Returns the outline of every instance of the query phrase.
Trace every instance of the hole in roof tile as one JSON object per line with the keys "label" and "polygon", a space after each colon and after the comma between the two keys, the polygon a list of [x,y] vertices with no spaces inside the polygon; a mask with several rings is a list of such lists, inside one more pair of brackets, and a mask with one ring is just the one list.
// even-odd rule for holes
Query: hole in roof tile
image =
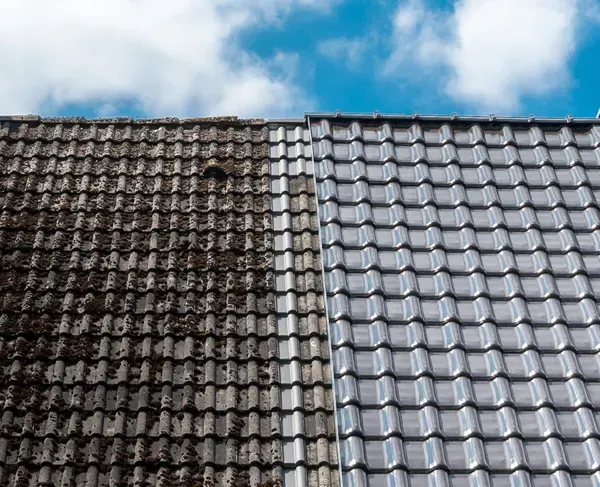
{"label": "hole in roof tile", "polygon": [[221,167],[215,164],[209,164],[204,170],[203,175],[207,178],[214,177],[212,178],[221,179],[225,179],[227,176],[227,172]]}

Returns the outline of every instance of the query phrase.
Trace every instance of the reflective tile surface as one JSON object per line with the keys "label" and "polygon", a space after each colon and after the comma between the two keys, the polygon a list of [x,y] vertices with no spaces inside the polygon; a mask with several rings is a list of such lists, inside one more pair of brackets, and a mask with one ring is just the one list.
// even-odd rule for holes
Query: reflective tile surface
{"label": "reflective tile surface", "polygon": [[333,118],[311,120],[325,277],[343,479],[346,486],[563,486],[600,485],[600,430],[597,423],[600,404],[600,260],[600,126],[543,124],[507,125],[378,120],[337,120]]}
{"label": "reflective tile surface", "polygon": [[284,487],[334,487],[340,484],[334,414],[333,379],[324,300],[314,176],[314,167],[311,154],[309,130],[304,125],[272,123],[270,127],[270,176],[274,239],[274,264],[277,323],[277,331],[280,338],[280,381],[282,385],[283,437],[290,440],[289,449],[284,451]]}

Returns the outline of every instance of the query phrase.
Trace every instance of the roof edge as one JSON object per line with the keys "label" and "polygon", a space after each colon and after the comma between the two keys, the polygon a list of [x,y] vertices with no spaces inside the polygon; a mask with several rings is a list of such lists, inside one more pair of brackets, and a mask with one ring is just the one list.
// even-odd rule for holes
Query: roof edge
{"label": "roof edge", "polygon": [[457,114],[445,115],[424,115],[416,112],[410,115],[406,114],[385,114],[375,111],[371,113],[359,112],[346,112],[336,111],[334,112],[305,112],[305,118],[333,119],[342,121],[355,120],[387,120],[410,121],[445,122],[491,123],[494,124],[504,123],[513,124],[566,124],[588,125],[600,123],[599,118],[576,118],[570,115],[561,118],[541,117],[539,118],[532,115],[525,117],[504,117],[493,114],[486,116],[461,116]]}
{"label": "roof edge", "polygon": [[38,121],[40,120],[40,116],[35,114],[31,114],[27,115],[0,115],[0,122],[13,121]]}
{"label": "roof edge", "polygon": [[576,118],[569,115],[562,118],[544,117],[539,118],[532,115],[525,117],[503,117],[492,114],[485,116],[461,116],[456,114],[446,115],[435,114],[431,115],[425,115],[417,113],[410,114],[383,114],[377,111],[371,113],[363,112],[306,112],[303,118],[280,119],[276,118],[253,118],[245,119],[235,116],[201,117],[180,118],[174,117],[150,118],[118,117],[107,118],[65,117],[42,117],[36,114],[18,115],[0,115],[0,122],[78,123],[111,124],[137,124],[141,125],[164,124],[205,124],[226,123],[238,125],[306,124],[309,118],[332,119],[346,121],[350,119],[369,120],[385,120],[443,122],[497,123],[542,124],[598,124],[600,120],[600,108],[595,118],[590,117]]}
{"label": "roof edge", "polygon": [[32,115],[0,115],[0,122],[29,122],[52,123],[77,124],[111,124],[162,125],[195,124],[218,124],[223,123],[235,125],[266,125],[269,119],[263,118],[253,118],[245,119],[235,116],[201,117],[180,118],[174,117],[150,118],[118,117],[104,118],[68,117],[42,117],[33,113]]}
{"label": "roof edge", "polygon": [[302,117],[298,118],[272,118],[266,119],[269,126],[286,125],[306,125],[307,121],[307,117]]}

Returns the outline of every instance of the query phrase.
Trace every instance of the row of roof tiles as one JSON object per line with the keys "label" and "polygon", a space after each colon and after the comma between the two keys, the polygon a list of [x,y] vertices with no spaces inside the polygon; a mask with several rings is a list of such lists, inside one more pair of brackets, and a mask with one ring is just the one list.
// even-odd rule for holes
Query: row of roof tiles
{"label": "row of roof tiles", "polygon": [[398,182],[407,187],[418,186],[425,184],[435,185],[436,189],[462,185],[468,187],[480,187],[491,185],[505,189],[523,186],[533,189],[554,186],[561,188],[576,188],[582,186],[594,186],[599,182],[600,169],[585,167],[578,165],[561,169],[546,165],[526,169],[520,165],[512,165],[508,167],[492,167],[486,165],[470,168],[454,162],[443,166],[433,166],[423,162],[412,165],[399,165],[393,161],[378,165],[367,164],[363,161],[333,164],[329,159],[316,163],[317,180],[333,179],[338,183],[352,183],[364,180],[379,186],[391,182]]}
{"label": "row of roof tiles", "polygon": [[442,144],[449,143],[473,145],[478,144],[528,146],[544,145],[555,146],[577,145],[582,146],[596,146],[600,145],[600,124],[597,120],[589,121],[589,126],[573,128],[566,123],[557,127],[542,126],[535,124],[531,126],[515,126],[515,124],[480,125],[476,123],[469,126],[459,126],[439,120],[435,123],[424,124],[417,121],[405,123],[395,123],[391,120],[379,123],[377,121],[361,122],[357,120],[346,122],[321,118],[311,122],[311,133],[314,141],[328,140],[335,141],[363,141],[367,143],[390,142],[411,144],[417,142],[432,144]]}
{"label": "row of roof tiles", "polygon": [[529,302],[521,297],[494,300],[484,297],[459,300],[447,295],[436,299],[423,299],[414,295],[399,299],[387,298],[381,295],[373,295],[365,298],[349,296],[345,294],[335,294],[328,299],[328,307],[330,320],[349,319],[358,322],[371,322],[379,319],[395,322],[425,321],[435,323],[445,323],[451,321],[463,322],[467,324],[476,324],[490,322],[506,324],[515,323],[531,323],[537,325],[545,325],[565,322],[571,326],[583,326],[600,322],[600,307],[594,299],[583,298],[577,302],[563,301],[554,297],[536,302]]}

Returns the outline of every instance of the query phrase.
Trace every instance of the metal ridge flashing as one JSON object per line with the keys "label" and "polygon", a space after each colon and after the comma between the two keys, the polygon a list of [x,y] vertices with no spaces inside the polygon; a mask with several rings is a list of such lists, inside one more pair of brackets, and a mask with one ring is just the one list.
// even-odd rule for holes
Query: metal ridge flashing
{"label": "metal ridge flashing", "polygon": [[598,124],[599,118],[576,118],[570,115],[561,118],[551,117],[536,117],[532,115],[525,117],[516,117],[496,116],[494,113],[486,116],[462,116],[457,114],[443,115],[438,115],[434,114],[430,115],[422,114],[416,112],[412,114],[386,114],[375,111],[370,113],[364,112],[345,112],[338,111],[334,112],[309,112],[305,113],[306,120],[312,119],[330,119],[338,121],[359,120],[363,121],[370,120],[395,120],[402,121],[451,122],[487,123],[496,124],[506,123],[531,124],[576,124],[581,125]]}
{"label": "metal ridge flashing", "polygon": [[266,119],[267,125],[276,130],[279,126],[284,125],[295,125],[293,126],[302,125],[306,125],[306,118],[302,117],[297,118],[280,118]]}

